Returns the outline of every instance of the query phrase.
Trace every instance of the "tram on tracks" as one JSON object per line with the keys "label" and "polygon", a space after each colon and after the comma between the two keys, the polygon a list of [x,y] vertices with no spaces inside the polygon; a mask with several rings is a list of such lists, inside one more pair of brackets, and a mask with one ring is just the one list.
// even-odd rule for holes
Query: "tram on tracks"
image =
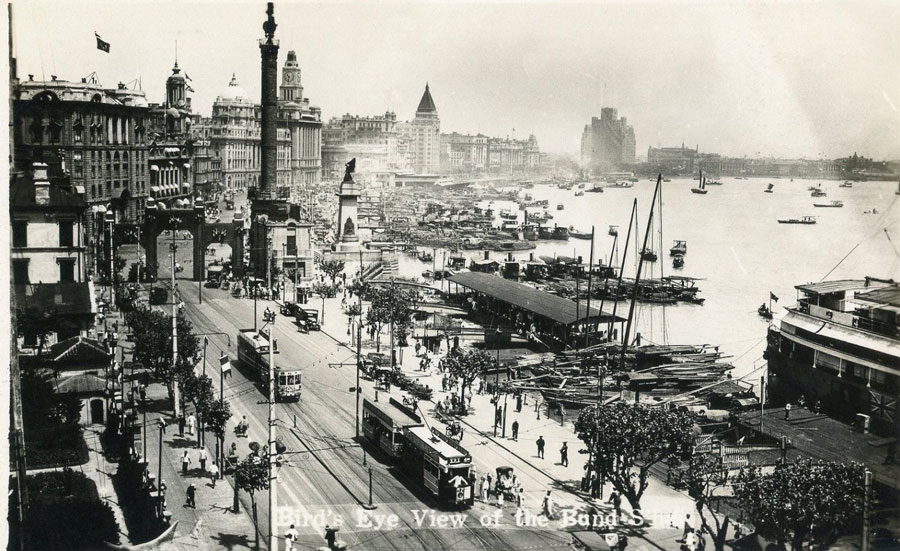
{"label": "tram on tracks", "polygon": [[[250,329],[240,329],[237,338],[238,361],[244,369],[264,383],[268,383],[269,375],[269,333],[265,329],[257,331]],[[280,365],[276,360],[275,365],[275,395],[276,401],[298,401],[301,395],[302,385],[302,372],[300,368]],[[276,339],[273,354],[278,355]]]}
{"label": "tram on tracks", "polygon": [[471,455],[461,446],[435,429],[426,427],[419,416],[392,398],[387,403],[370,401],[364,398],[362,413],[362,427],[365,438],[384,452],[394,461],[405,467],[404,472],[408,473],[430,493],[438,498],[442,505],[453,508],[466,508],[474,503],[474,494]]}

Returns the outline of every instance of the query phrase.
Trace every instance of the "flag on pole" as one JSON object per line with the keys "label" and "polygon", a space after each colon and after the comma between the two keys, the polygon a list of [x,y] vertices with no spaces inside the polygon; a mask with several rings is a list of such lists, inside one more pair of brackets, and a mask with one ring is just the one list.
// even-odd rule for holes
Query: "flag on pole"
{"label": "flag on pole", "polygon": [[186,80],[192,81],[191,77],[189,77],[189,76],[185,71],[185,76]]}
{"label": "flag on pole", "polygon": [[186,85],[186,90],[193,93],[195,92],[193,88],[190,85]]}
{"label": "flag on pole", "polygon": [[95,31],[95,36],[97,45],[97,49],[101,50],[107,53],[111,52],[110,51],[110,44],[102,39]]}
{"label": "flag on pole", "polygon": [[777,302],[780,299],[770,291],[770,299]]}
{"label": "flag on pole", "polygon": [[220,364],[223,377],[231,374],[232,367],[229,359],[226,354],[222,354],[220,358]]}

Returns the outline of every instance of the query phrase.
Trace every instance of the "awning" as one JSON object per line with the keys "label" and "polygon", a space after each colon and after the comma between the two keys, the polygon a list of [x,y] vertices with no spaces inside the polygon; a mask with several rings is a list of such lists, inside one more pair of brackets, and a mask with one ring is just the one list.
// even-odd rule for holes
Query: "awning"
{"label": "awning", "polygon": [[151,171],[159,171],[159,167],[155,165],[152,165],[150,168]]}
{"label": "awning", "polygon": [[85,187],[80,185],[76,185],[75,188],[76,193],[84,195],[86,193],[85,188]]}
{"label": "awning", "polygon": [[183,167],[187,168],[191,168],[191,167],[190,163],[185,163],[184,162]]}
{"label": "awning", "polygon": [[151,192],[158,193],[160,192],[160,187],[158,186],[151,186]]}

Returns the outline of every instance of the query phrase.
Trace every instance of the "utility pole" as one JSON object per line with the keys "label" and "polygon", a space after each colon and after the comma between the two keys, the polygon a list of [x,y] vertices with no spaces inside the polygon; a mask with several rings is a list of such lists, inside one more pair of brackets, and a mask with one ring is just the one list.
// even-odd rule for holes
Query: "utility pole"
{"label": "utility pole", "polygon": [[[591,241],[591,248],[589,257],[587,295],[587,314],[588,322],[585,331],[585,347],[587,348],[590,344],[590,332],[594,325],[590,323],[591,312],[592,276],[592,271],[594,256],[594,246],[595,228],[592,224]],[[602,313],[602,306],[601,310],[598,314],[598,320]]]}
{"label": "utility pole", "polygon": [[356,347],[356,395],[355,400],[356,404],[355,427],[355,433],[357,440],[359,437],[360,401],[360,378],[361,356],[361,336],[362,314],[362,302],[361,293],[363,269],[363,256],[361,248],[359,251],[360,267],[360,285],[357,293],[359,312],[359,318],[357,322],[356,333],[357,340]]}
{"label": "utility pole", "polygon": [[[217,461],[219,462],[220,472],[220,477],[224,479],[224,473],[225,467],[224,462],[225,452],[224,443],[225,445],[224,436],[224,430],[221,438],[217,436]],[[224,366],[223,366],[220,357],[220,403],[224,405]]]}
{"label": "utility pole", "polygon": [[[177,368],[178,356],[177,333],[177,308],[178,310],[176,279],[175,277],[176,263],[176,253],[177,247],[175,243],[175,237],[177,230],[172,228],[171,261],[172,305],[172,370],[173,375]],[[174,405],[173,410],[176,418],[180,417],[180,399],[178,381],[177,376],[173,376],[173,391]]]}
{"label": "utility pole", "polygon": [[[25,551],[27,534],[25,528],[26,512],[28,505],[28,495],[26,483],[27,470],[25,448],[24,427],[21,388],[21,382],[18,359],[16,327],[17,323],[16,316],[15,293],[10,293],[10,379],[12,390],[11,396],[13,440],[16,468],[15,480],[17,499],[17,512],[20,536],[20,551]],[[8,7],[11,15],[12,7]]]}
{"label": "utility pole", "polygon": [[274,470],[276,453],[275,444],[275,429],[274,416],[275,394],[275,379],[276,375],[274,355],[275,341],[273,337],[274,324],[270,324],[268,337],[269,345],[268,418],[268,472],[269,484],[268,501],[269,513],[268,517],[269,531],[269,550],[278,550],[275,528],[276,484],[276,478]]}
{"label": "utility pole", "polygon": [[870,551],[870,546],[871,516],[872,510],[872,498],[873,472],[867,469],[864,474],[864,490],[863,513],[862,539],[861,544],[861,551]]}

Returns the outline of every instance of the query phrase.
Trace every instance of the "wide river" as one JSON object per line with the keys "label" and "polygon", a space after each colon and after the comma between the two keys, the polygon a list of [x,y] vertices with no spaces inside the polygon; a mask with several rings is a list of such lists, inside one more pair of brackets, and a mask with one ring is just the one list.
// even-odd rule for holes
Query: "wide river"
{"label": "wide river", "polygon": [[[821,182],[807,179],[724,179],[722,186],[709,186],[707,195],[690,193],[697,181],[679,178],[662,184],[662,215],[656,210],[650,239],[660,261],[644,264],[642,278],[676,274],[697,278],[705,304],[652,305],[639,303],[635,311],[636,327],[644,339],[657,343],[718,345],[735,368],[733,374],[755,384],[764,373],[762,356],[768,322],[757,315],[757,306],[768,301],[770,292],[780,298],[774,305],[777,320],[782,307],[796,303],[795,285],[827,279],[900,278],[900,197],[897,182],[855,182],[852,188],[840,188],[837,181],[821,181],[826,197],[812,198],[808,188]],[[635,233],[642,242],[655,182],[644,179],[630,188],[607,189],[602,193],[588,193],[576,198],[575,191],[540,185],[525,191],[536,200],[547,199],[553,219],[547,222],[590,232],[592,224],[596,231],[594,259],[607,262],[614,238],[607,234],[609,225],[619,225],[618,259],[624,252],[624,242],[633,200],[637,198],[639,232],[632,231],[625,272],[626,278],[635,275]],[[582,256],[586,264],[590,253],[590,241],[571,238],[567,241],[539,241],[533,251],[536,256]],[[669,251],[675,239],[688,241],[684,268],[673,271]],[[415,276],[432,267],[402,254],[401,272]],[[778,224],[778,219],[806,216],[817,216],[816,225]],[[494,201],[495,214],[504,209],[518,210],[514,202]],[[843,200],[843,208],[814,208],[813,203],[829,203],[833,200]],[[529,251],[515,253],[515,258],[528,259]],[[774,184],[774,193],[762,193],[770,182]],[[465,251],[469,257],[481,257],[481,251]],[[500,260],[506,253],[492,252],[491,257]],[[618,312],[627,315],[627,307],[620,304]],[[436,259],[439,266],[443,256],[439,248]]]}

